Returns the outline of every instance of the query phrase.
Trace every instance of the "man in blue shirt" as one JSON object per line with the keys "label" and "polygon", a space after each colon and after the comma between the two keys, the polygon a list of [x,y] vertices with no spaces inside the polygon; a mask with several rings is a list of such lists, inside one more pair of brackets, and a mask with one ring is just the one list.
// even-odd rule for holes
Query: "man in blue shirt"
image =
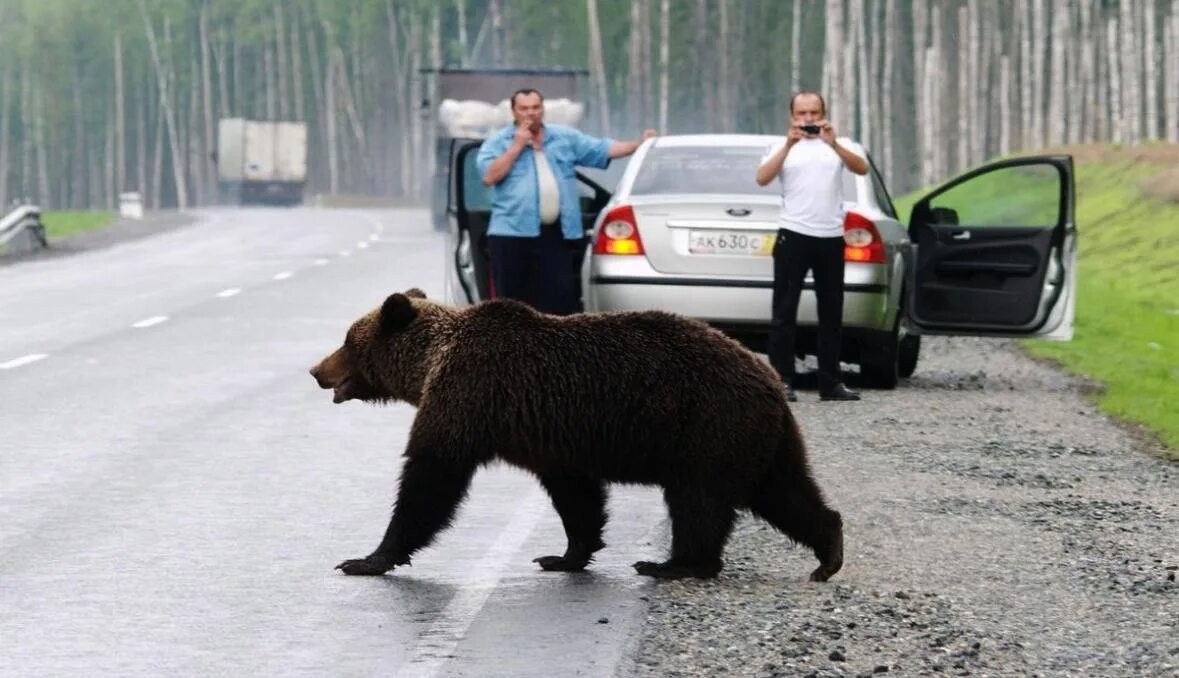
{"label": "man in blue shirt", "polygon": [[514,123],[484,141],[477,156],[477,166],[485,185],[494,187],[488,242],[494,296],[522,300],[542,312],[565,315],[579,310],[568,241],[584,238],[575,166],[606,168],[611,159],[632,154],[643,141],[656,135],[654,130],[646,130],[639,140],[621,141],[593,137],[572,128],[543,123],[543,96],[535,89],[520,89],[510,97]]}

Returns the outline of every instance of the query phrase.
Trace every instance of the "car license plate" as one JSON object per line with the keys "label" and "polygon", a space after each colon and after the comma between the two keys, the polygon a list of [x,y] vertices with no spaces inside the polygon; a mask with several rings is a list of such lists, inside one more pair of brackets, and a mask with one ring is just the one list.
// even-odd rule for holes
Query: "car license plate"
{"label": "car license plate", "polygon": [[772,255],[775,234],[734,231],[710,230],[706,231],[689,231],[689,250],[690,254],[709,255],[764,256]]}

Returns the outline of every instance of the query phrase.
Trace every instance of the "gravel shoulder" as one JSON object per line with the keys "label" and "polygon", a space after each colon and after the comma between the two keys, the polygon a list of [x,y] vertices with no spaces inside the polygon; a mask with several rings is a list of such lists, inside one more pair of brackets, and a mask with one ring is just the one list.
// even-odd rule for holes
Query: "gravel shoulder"
{"label": "gravel shoulder", "polygon": [[815,392],[802,392],[794,410],[803,428],[814,470],[832,505],[845,516],[845,568],[825,585],[805,582],[815,558],[760,521],[742,518],[726,550],[726,569],[716,581],[659,582],[649,602],[649,619],[633,663],[619,672],[636,676],[1082,675],[1091,676],[1179,676],[1179,464],[1162,459],[1150,445],[1102,415],[1083,397],[1087,384],[1024,356],[1011,341],[927,337],[917,374],[894,392],[866,391],[860,403],[820,403]]}

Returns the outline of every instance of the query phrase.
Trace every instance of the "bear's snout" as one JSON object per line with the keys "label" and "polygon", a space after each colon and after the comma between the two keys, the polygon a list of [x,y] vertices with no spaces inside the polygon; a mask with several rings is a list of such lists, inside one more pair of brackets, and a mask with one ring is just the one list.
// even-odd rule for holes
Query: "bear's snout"
{"label": "bear's snout", "polygon": [[331,389],[335,391],[333,402],[338,403],[357,397],[352,387],[353,377],[352,371],[341,353],[342,349],[325,358],[308,371],[322,389]]}

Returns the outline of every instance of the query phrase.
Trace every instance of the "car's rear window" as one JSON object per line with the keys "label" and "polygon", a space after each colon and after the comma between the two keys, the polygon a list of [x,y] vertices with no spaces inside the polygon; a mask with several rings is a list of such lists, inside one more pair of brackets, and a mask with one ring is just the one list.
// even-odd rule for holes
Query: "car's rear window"
{"label": "car's rear window", "polygon": [[780,195],[780,188],[775,181],[763,187],[756,183],[756,173],[765,149],[760,147],[734,147],[688,146],[661,147],[655,146],[645,155],[631,188],[631,194],[638,195],[665,194],[671,193],[716,194],[747,193],[773,195]]}

